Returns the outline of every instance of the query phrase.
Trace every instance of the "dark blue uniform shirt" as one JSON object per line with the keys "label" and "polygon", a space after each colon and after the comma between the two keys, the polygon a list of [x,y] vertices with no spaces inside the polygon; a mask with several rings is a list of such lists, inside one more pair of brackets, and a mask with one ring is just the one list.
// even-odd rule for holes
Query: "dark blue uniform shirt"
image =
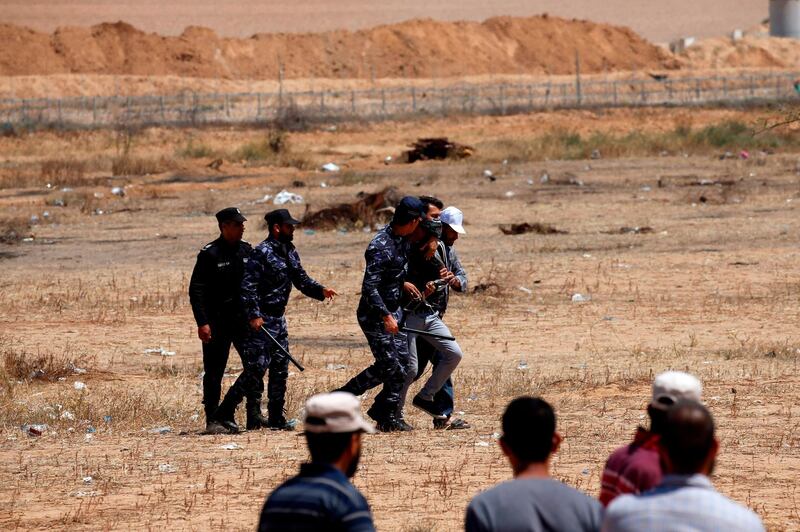
{"label": "dark blue uniform shirt", "polygon": [[402,237],[393,235],[391,225],[387,225],[377,233],[368,246],[365,254],[366,266],[362,286],[361,300],[359,304],[358,313],[371,318],[379,319],[397,310],[399,306],[403,284],[407,271],[407,264],[408,244]]}
{"label": "dark blue uniform shirt", "polygon": [[369,506],[362,494],[354,487],[340,470],[328,464],[309,463],[301,465],[300,473],[279,486],[266,500],[260,516],[259,531],[301,531],[306,532],[330,531],[369,532],[375,530]]}
{"label": "dark blue uniform shirt", "polygon": [[245,266],[245,270],[241,285],[241,298],[249,320],[261,317],[283,315],[293,284],[305,295],[320,301],[324,300],[322,285],[310,278],[303,268],[297,251],[291,243],[284,244],[271,237],[259,244],[254,248]]}

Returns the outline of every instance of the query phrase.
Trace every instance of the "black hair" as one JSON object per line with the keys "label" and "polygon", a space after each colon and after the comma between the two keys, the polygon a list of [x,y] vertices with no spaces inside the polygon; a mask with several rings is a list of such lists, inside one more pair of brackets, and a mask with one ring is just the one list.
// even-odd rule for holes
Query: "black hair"
{"label": "black hair", "polygon": [[353,432],[337,433],[316,433],[306,432],[305,434],[312,462],[325,463],[332,463],[338,460],[345,452],[349,446],[351,441]]}
{"label": "black hair", "polygon": [[556,418],[553,408],[543,399],[525,396],[515,399],[508,405],[502,417],[503,441],[518,460],[526,464],[543,462],[547,459],[551,452],[556,423]]}
{"label": "black hair", "polygon": [[688,400],[684,400],[677,403],[668,411],[664,428],[660,441],[672,464],[673,472],[679,474],[693,474],[699,472],[714,444],[715,428],[713,418],[708,410],[700,403]]}
{"label": "black hair", "polygon": [[433,196],[422,195],[417,198],[424,204],[426,213],[429,209],[429,206],[432,205],[436,206],[440,210],[444,208],[444,203],[439,199]]}

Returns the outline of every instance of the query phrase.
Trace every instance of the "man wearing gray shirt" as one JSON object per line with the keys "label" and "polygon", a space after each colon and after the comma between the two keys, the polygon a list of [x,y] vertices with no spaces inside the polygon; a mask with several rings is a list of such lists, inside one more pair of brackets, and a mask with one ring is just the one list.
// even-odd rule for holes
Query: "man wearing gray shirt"
{"label": "man wearing gray shirt", "polygon": [[600,503],[584,494],[550,477],[549,469],[550,457],[557,451],[562,437],[555,431],[556,421],[552,407],[541,398],[521,397],[512,401],[507,407],[502,419],[503,434],[500,440],[501,449],[508,458],[514,474],[514,479],[498,485],[474,497],[467,508],[465,528],[467,532],[501,531],[506,532],[566,532],[599,531],[602,520]]}
{"label": "man wearing gray shirt", "polygon": [[664,473],[661,483],[651,490],[638,495],[624,495],[617,498],[609,505],[602,528],[604,532],[631,532],[638,531],[661,532],[762,532],[764,528],[758,516],[752,511],[717,492],[708,478],[713,472],[719,444],[714,434],[714,424],[712,416],[704,406],[694,401],[684,400],[670,408],[659,444]]}

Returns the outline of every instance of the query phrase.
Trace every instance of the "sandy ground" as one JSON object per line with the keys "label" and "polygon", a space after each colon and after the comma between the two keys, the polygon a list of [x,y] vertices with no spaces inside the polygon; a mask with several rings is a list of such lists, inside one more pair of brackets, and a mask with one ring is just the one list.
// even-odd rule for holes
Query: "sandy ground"
{"label": "sandy ground", "polygon": [[[255,201],[288,186],[317,208],[392,184],[409,193],[432,193],[465,211],[467,235],[456,244],[473,285],[487,288],[452,300],[447,320],[467,355],[455,376],[458,410],[474,427],[466,431],[434,432],[426,415],[408,411],[414,433],[369,436],[356,483],[370,501],[380,530],[458,530],[466,504],[475,493],[511,476],[494,438],[504,405],[517,394],[540,394],[556,406],[564,442],[553,467],[555,476],[595,496],[605,458],[642,424],[652,375],[667,368],[692,371],[704,380],[706,401],[717,420],[722,451],[714,481],[721,491],[757,511],[772,530],[800,530],[796,484],[800,469],[800,378],[798,207],[800,188],[795,154],[766,155],[746,161],[699,157],[544,162],[492,166],[498,181],[483,178],[484,165],[432,163],[404,166],[380,166],[378,155],[403,143],[413,126],[392,124],[352,131],[311,133],[330,152],[372,154],[340,176],[283,169],[251,169],[240,176],[193,171],[119,180],[104,179],[97,187],[75,186],[75,192],[103,193],[96,203],[104,215],[81,214],[76,207],[51,208],[56,223],[36,226],[34,242],[0,246],[0,350],[7,353],[70,354],[86,372],[47,383],[1,379],[0,524],[4,529],[115,529],[148,528],[252,530],[265,494],[294,472],[307,455],[297,434],[257,432],[227,437],[200,437],[199,345],[185,292],[197,249],[215,237],[214,209],[238,204],[250,219],[245,237],[253,243],[263,238],[258,219],[270,207]],[[296,242],[309,274],[343,293],[334,304],[321,304],[294,294],[287,313],[293,350],[309,369],[290,376],[289,414],[298,415],[302,400],[312,392],[333,389],[371,361],[355,319],[367,231],[298,232]],[[0,205],[5,213],[40,212],[59,190],[0,189]],[[542,117],[457,126],[433,123],[424,126],[447,134],[526,130]],[[547,222],[569,234],[503,236],[498,223]],[[64,152],[88,153],[109,148],[100,136],[59,136]],[[14,144],[15,161],[41,157],[37,150],[52,138],[32,136]],[[608,118],[617,127],[660,122],[656,115]],[[18,428],[27,421],[50,425],[42,437],[29,437]],[[162,346],[177,353],[172,357],[145,355],[144,349]],[[236,355],[232,353],[226,387],[240,370]],[[621,227],[652,227],[645,234],[618,234]],[[109,195],[111,184],[128,186],[124,199]],[[589,303],[572,303],[575,292],[592,296]],[[574,114],[573,123],[587,125],[591,115]],[[164,425],[172,431],[161,435],[149,432]],[[73,381],[85,382],[86,390],[76,391]],[[160,137],[167,147],[176,137]],[[241,449],[221,449],[233,441]],[[544,171],[552,182],[539,182]]]}
{"label": "sandy ground", "polygon": [[288,4],[272,0],[256,2],[239,0],[162,2],[151,0],[136,2],[102,0],[70,2],[43,0],[24,2],[10,0],[3,3],[0,21],[29,26],[38,30],[51,31],[60,26],[83,26],[104,22],[124,20],[147,31],[176,35],[189,25],[207,26],[226,36],[247,36],[262,32],[312,32],[336,29],[357,29],[416,18],[433,18],[439,20],[479,20],[502,15],[527,16],[546,13],[567,18],[577,18],[628,26],[648,39],[657,42],[666,42],[681,36],[709,37],[725,34],[736,28],[747,28],[759,23],[768,16],[768,4],[763,0],[739,0],[733,10],[728,2],[717,0],[671,0],[659,2],[644,2],[632,0],[617,0],[602,2],[587,0],[560,1],[556,0],[501,0],[488,3],[476,0],[434,2],[386,0],[381,2],[302,0]]}

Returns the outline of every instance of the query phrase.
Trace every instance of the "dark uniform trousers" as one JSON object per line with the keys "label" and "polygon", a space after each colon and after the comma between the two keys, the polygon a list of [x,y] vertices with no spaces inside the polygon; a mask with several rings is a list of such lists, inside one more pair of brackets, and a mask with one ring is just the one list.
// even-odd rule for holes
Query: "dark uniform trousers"
{"label": "dark uniform trousers", "polygon": [[241,320],[227,320],[221,319],[211,320],[209,324],[211,329],[211,340],[207,343],[202,343],[204,373],[203,380],[203,398],[204,408],[207,420],[213,419],[220,400],[222,383],[231,345],[235,348],[244,364],[244,343],[247,333],[246,326]]}
{"label": "dark uniform trousers", "polygon": [[[383,383],[383,388],[376,397],[373,405],[368,412],[371,418],[381,421],[385,419],[397,411],[408,367],[408,345],[407,334],[400,332],[393,335],[385,331],[383,322],[358,313],[358,322],[366,338],[375,359],[374,363],[346,383],[340,390],[348,392],[358,396]],[[393,315],[399,324],[401,322],[402,310],[398,309]]]}
{"label": "dark uniform trousers", "polygon": [[[278,419],[282,417],[287,386],[289,361],[266,334],[262,330],[255,331],[249,329],[243,343],[242,356],[243,370],[227,394],[235,404],[239,404],[244,396],[249,404],[261,404],[264,387],[263,379],[268,369],[269,372],[267,392],[269,419]],[[264,326],[283,347],[288,350],[288,332],[285,317],[264,316]]]}

